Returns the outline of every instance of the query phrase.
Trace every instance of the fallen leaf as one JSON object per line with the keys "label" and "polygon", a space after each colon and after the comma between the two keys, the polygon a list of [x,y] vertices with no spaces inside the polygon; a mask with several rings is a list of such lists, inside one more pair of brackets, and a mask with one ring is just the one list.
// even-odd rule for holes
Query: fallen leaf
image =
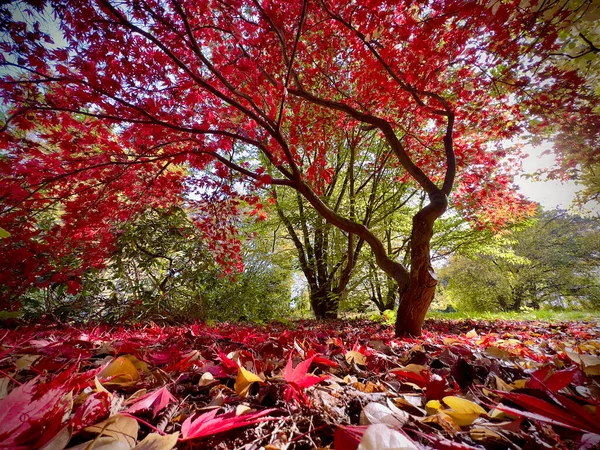
{"label": "fallen leaf", "polygon": [[245,368],[241,366],[238,368],[238,372],[234,387],[235,391],[240,397],[244,398],[247,396],[252,383],[257,382],[262,383],[263,381],[259,376],[245,369]]}
{"label": "fallen leaf", "polygon": [[133,413],[145,410],[152,410],[152,417],[154,417],[171,402],[176,402],[176,400],[165,386],[155,391],[147,394],[141,397],[131,406],[125,411],[129,413]]}
{"label": "fallen leaf", "polygon": [[[68,444],[71,439],[73,431],[71,426],[66,426],[39,450],[64,450]],[[2,444],[0,444],[1,449]]]}
{"label": "fallen leaf", "polygon": [[475,403],[466,399],[454,396],[448,396],[443,398],[443,402],[451,408],[451,410],[444,410],[444,412],[450,416],[459,426],[470,426],[476,419],[482,415],[487,415],[487,411]]}
{"label": "fallen leaf", "polygon": [[142,441],[135,446],[132,450],[171,450],[176,445],[179,436],[179,432],[174,433],[166,435],[161,435],[157,433],[151,433],[146,436]]}
{"label": "fallen leaf", "polygon": [[350,363],[355,362],[356,364],[364,366],[366,363],[367,357],[363,354],[357,351],[350,350],[345,353],[345,356],[346,362]]}
{"label": "fallen leaf", "polygon": [[102,384],[104,386],[113,386],[124,387],[134,385],[139,380],[140,376],[138,370],[130,358],[124,356],[120,356],[117,358],[112,360],[98,375],[98,379]]}
{"label": "fallen leaf", "polygon": [[235,412],[224,414],[217,417],[218,408],[196,417],[190,417],[183,422],[181,430],[181,440],[185,440],[196,439],[216,434],[233,429],[248,426],[266,420],[273,419],[264,417],[270,413],[277,410],[273,408],[253,413],[244,414],[236,417]]}
{"label": "fallen leaf", "polygon": [[96,439],[87,441],[73,447],[69,447],[69,448],[65,450],[131,450],[131,447],[126,443],[120,440],[113,437],[104,436],[106,437],[100,437]]}
{"label": "fallen leaf", "polygon": [[365,426],[337,426],[334,433],[334,449],[352,450],[356,450],[360,444],[360,442],[365,431],[369,427]]}
{"label": "fallen leaf", "polygon": [[437,413],[437,412],[442,406],[440,401],[436,400],[429,400],[425,406],[426,411],[428,415],[431,415]]}
{"label": "fallen leaf", "polygon": [[384,423],[397,428],[402,427],[409,419],[409,414],[401,410],[393,411],[388,407],[380,403],[372,402],[364,407],[361,413],[360,420],[360,425],[367,425],[380,423]]}
{"label": "fallen leaf", "polygon": [[420,450],[416,443],[399,431],[394,429],[383,423],[371,425],[365,430],[357,450]]}
{"label": "fallen leaf", "polygon": [[580,354],[573,352],[567,351],[566,353],[569,358],[574,362],[580,365],[585,374],[589,376],[596,376],[600,375],[600,358],[594,355]]}
{"label": "fallen leaf", "polygon": [[284,378],[288,384],[288,388],[285,395],[287,401],[289,401],[292,396],[299,400],[304,399],[299,395],[301,391],[320,382],[324,379],[318,376],[307,374],[314,357],[309,358],[301,362],[295,367],[294,369],[291,354],[283,373]]}
{"label": "fallen leaf", "polygon": [[130,448],[134,446],[137,439],[139,427],[138,422],[133,418],[120,414],[118,414],[99,423],[85,428],[84,431],[91,433],[99,434],[119,440],[128,445]]}
{"label": "fallen leaf", "polygon": [[215,382],[215,379],[213,375],[209,372],[205,372],[201,377],[198,384],[201,387],[205,387]]}
{"label": "fallen leaf", "polygon": [[40,384],[34,379],[13,389],[7,396],[0,401],[0,441],[5,447],[13,450],[35,448],[39,448],[59,433],[63,426],[63,417],[70,411],[71,405],[64,387],[59,387],[45,391],[44,386]]}

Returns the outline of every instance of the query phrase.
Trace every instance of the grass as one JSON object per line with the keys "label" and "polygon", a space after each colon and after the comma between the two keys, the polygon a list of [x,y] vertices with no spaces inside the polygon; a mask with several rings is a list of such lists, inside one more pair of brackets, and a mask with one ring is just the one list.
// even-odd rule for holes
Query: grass
{"label": "grass", "polygon": [[482,319],[491,320],[495,319],[512,321],[529,320],[546,321],[550,322],[571,321],[600,321],[600,311],[572,311],[536,310],[516,312],[458,312],[446,313],[430,310],[427,315],[427,318],[442,319]]}

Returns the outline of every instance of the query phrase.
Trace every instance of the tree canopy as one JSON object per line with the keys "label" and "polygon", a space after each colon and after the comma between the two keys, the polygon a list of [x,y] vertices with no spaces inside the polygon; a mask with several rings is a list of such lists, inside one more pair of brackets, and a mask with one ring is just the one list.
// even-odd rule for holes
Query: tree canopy
{"label": "tree canopy", "polygon": [[[333,0],[263,1],[48,0],[21,4],[21,17],[14,11],[2,39],[2,97],[7,113],[1,129],[0,184],[4,204],[0,225],[12,235],[4,241],[2,281],[15,287],[39,282],[40,278],[66,270],[63,262],[78,246],[80,258],[71,270],[73,278],[88,266],[102,265],[114,240],[113,226],[145,207],[190,202],[198,225],[222,262],[230,266],[241,249],[236,234],[239,215],[250,210],[260,217],[262,208],[256,189],[293,188],[327,223],[368,244],[380,269],[396,282],[401,295],[396,333],[418,335],[438,282],[429,255],[435,221],[446,211],[449,201],[467,218],[479,226],[499,227],[532,208],[510,188],[515,162],[507,158],[507,141],[532,128],[532,118],[547,121],[575,108],[583,81],[579,74],[548,63],[551,54],[561,48],[560,31],[570,10],[543,2],[383,1],[350,2]],[[428,199],[412,217],[409,268],[388,253],[381,236],[351,215],[336,211],[321,198],[335,173],[329,156],[342,149],[339,130],[371,132],[385,143],[396,183],[413,183]],[[60,39],[53,40],[39,21],[50,13],[60,29]],[[52,209],[59,220],[46,230],[39,218]],[[17,269],[10,261],[26,261]]]}

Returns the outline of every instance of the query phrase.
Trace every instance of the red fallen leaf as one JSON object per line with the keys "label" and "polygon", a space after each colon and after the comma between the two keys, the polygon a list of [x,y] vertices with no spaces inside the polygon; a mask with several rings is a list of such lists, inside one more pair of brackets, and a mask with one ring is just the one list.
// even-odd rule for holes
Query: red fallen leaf
{"label": "red fallen leaf", "polygon": [[368,426],[337,426],[334,432],[334,443],[333,448],[337,449],[352,450],[356,450],[358,447],[364,433]]}
{"label": "red fallen leaf", "polygon": [[426,387],[427,383],[427,379],[421,374],[416,373],[408,371],[405,371],[401,369],[394,369],[390,371],[392,373],[402,380],[407,381],[413,383],[422,388]]}
{"label": "red fallen leaf", "polygon": [[104,420],[109,414],[111,403],[111,397],[109,393],[105,391],[101,391],[88,396],[82,405],[77,410],[71,422],[74,432]]}
{"label": "red fallen leaf", "polygon": [[156,366],[160,365],[164,365],[172,361],[180,358],[180,351],[174,347],[170,347],[170,348],[158,351],[154,351],[146,353],[144,359]]}
{"label": "red fallen leaf", "polygon": [[552,368],[549,364],[532,373],[531,378],[526,385],[527,388],[540,389],[546,389],[556,393],[571,383],[580,372],[579,368],[575,366],[568,369],[552,372]]}
{"label": "red fallen leaf", "polygon": [[291,354],[283,374],[286,381],[296,389],[304,389],[319,383],[323,378],[313,375],[308,375],[307,373],[315,357],[311,357],[300,363],[294,369]]}
{"label": "red fallen leaf", "polygon": [[237,373],[239,367],[238,364],[229,358],[228,358],[226,354],[219,350],[218,353],[219,357],[224,368],[229,374],[236,373]]}
{"label": "red fallen leaf", "polygon": [[152,413],[152,417],[154,417],[172,401],[175,402],[177,401],[169,391],[166,386],[165,386],[155,391],[147,394],[141,397],[130,407],[125,411],[129,413],[134,413],[143,410],[151,409]]}
{"label": "red fallen leaf", "polygon": [[59,387],[42,392],[36,379],[13,389],[4,399],[0,400],[0,441],[3,447],[15,450],[35,448],[40,448],[62,429],[63,417],[68,410],[69,404],[62,399],[68,392],[63,388]]}
{"label": "red fallen leaf", "polygon": [[503,405],[496,406],[499,410],[534,419],[584,432],[589,431],[595,433],[600,433],[600,426],[594,417],[593,417],[581,406],[563,396],[556,394],[561,399],[562,407],[551,404],[543,400],[530,395],[513,392],[494,391],[503,397],[524,408],[527,411],[523,411]]}
{"label": "red fallen leaf", "polygon": [[215,417],[218,411],[217,409],[205,413],[195,418],[191,417],[187,418],[182,425],[181,432],[181,440],[186,440],[197,439],[237,428],[243,427],[267,420],[271,420],[275,419],[263,417],[276,410],[272,408],[254,413],[243,414],[239,416],[235,416],[235,411]]}
{"label": "red fallen leaf", "polygon": [[339,367],[339,364],[323,356],[319,356],[314,349],[311,349],[307,354],[307,358],[309,358],[313,357],[313,363],[330,367]]}
{"label": "red fallen leaf", "polygon": [[309,375],[307,374],[311,364],[315,357],[311,357],[300,363],[294,369],[291,354],[283,374],[288,386],[285,391],[285,400],[289,402],[292,397],[296,399],[297,401],[307,403],[307,399],[302,390],[303,390],[318,383],[324,379],[314,375]]}
{"label": "red fallen leaf", "polygon": [[574,430],[584,433],[587,431],[576,426],[564,423],[541,414],[531,412],[499,404],[495,408],[499,410],[518,417],[525,418],[532,420],[536,420],[542,422],[547,423],[551,425],[562,427]]}
{"label": "red fallen leaf", "polygon": [[425,388],[425,392],[426,400],[440,400],[444,397],[452,395],[458,391],[458,388],[451,388],[448,383],[448,375],[446,374],[442,376],[435,376],[429,372],[427,372],[427,380]]}

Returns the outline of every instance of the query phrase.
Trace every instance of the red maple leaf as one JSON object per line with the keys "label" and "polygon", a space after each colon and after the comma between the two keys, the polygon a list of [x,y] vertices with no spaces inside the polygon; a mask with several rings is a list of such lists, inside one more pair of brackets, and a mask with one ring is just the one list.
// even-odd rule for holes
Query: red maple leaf
{"label": "red maple leaf", "polygon": [[294,369],[291,354],[283,374],[284,378],[288,384],[288,386],[285,391],[285,398],[288,402],[293,396],[297,401],[306,403],[307,399],[305,395],[302,391],[307,388],[316,384],[323,380],[324,378],[317,376],[308,374],[308,371],[315,357],[313,356],[300,363]]}
{"label": "red maple leaf", "polygon": [[192,416],[186,419],[182,425],[181,432],[181,440],[186,440],[197,439],[237,428],[243,427],[260,422],[274,419],[263,417],[276,410],[273,408],[253,413],[243,414],[237,417],[234,412],[223,414],[216,417],[218,410],[216,409],[203,414],[195,418]]}
{"label": "red maple leaf", "polygon": [[125,411],[129,413],[134,413],[143,410],[152,410],[152,417],[154,417],[172,401],[176,403],[176,400],[168,390],[166,386],[164,387],[141,397],[130,407]]}
{"label": "red maple leaf", "polygon": [[63,424],[63,418],[69,407],[69,403],[63,400],[68,391],[63,387],[57,387],[44,392],[39,388],[43,385],[39,385],[36,379],[13,389],[5,398],[0,401],[0,448],[9,448],[14,450],[36,448],[40,448],[60,431]]}

